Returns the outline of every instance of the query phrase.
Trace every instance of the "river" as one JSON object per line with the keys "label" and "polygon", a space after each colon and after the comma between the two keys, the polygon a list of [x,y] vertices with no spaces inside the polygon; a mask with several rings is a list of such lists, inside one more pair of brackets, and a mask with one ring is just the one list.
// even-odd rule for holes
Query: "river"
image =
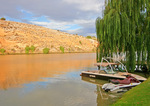
{"label": "river", "polygon": [[3,106],[106,106],[111,104],[115,102],[119,98],[121,94],[110,94],[105,92],[101,90],[101,85],[108,81],[90,79],[90,78],[81,77],[80,75],[81,71],[94,70],[98,69],[92,65],[96,62],[96,53],[76,53],[74,54],[50,54],[22,55],[0,55],[0,105]]}

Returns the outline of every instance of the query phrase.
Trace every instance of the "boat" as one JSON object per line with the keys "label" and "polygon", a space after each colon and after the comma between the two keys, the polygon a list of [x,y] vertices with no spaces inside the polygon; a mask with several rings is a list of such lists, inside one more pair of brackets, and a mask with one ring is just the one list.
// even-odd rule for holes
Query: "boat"
{"label": "boat", "polygon": [[[87,71],[83,71],[81,72],[81,76],[93,78],[106,80],[113,79],[121,79],[121,80],[125,79],[127,75],[130,75],[134,77],[140,81],[141,82],[146,81],[144,80],[148,80],[147,79],[143,77],[132,73],[128,73],[128,72],[125,66],[118,60],[116,60],[112,58],[108,57],[110,58],[102,58],[102,60],[100,63],[93,64],[98,67],[98,70]],[[114,61],[112,62],[107,61],[110,60],[115,60],[115,63]],[[107,62],[104,62],[102,61],[106,61]]]}
{"label": "boat", "polygon": [[102,89],[106,91],[106,92],[110,91],[111,92],[117,92],[118,93],[127,91],[133,87],[134,87],[140,84],[141,82],[137,83],[132,83],[125,85],[127,84],[119,84],[107,83],[102,86]]}
{"label": "boat", "polygon": [[127,74],[126,79],[122,80],[116,79],[111,79],[108,81],[114,84],[129,84],[133,83],[137,83],[141,82],[134,77],[130,75],[128,75]]}
{"label": "boat", "polygon": [[110,83],[107,83],[102,86],[102,89],[106,91],[107,93],[108,91],[115,92],[119,92],[117,93],[122,92],[123,92],[128,90],[131,89],[131,88],[136,86],[140,84],[141,82],[137,80],[137,79],[132,76],[129,75],[125,78],[127,79],[122,80],[114,79],[110,80]]}

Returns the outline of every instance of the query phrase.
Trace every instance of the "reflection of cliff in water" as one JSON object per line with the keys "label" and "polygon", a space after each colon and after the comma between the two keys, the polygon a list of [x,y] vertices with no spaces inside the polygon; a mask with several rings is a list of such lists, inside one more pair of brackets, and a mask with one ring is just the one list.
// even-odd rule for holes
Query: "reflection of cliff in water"
{"label": "reflection of cliff in water", "polygon": [[96,91],[94,91],[97,95],[97,106],[107,106],[113,103],[117,100],[118,100],[119,96],[120,98],[123,93],[114,93],[106,92],[102,89],[102,85],[106,83],[108,83],[108,81],[104,80],[95,79],[87,77],[82,77],[82,80],[96,85]]}
{"label": "reflection of cliff in water", "polygon": [[11,55],[1,56],[0,63],[1,70],[0,71],[0,89],[6,89],[12,87],[17,87],[21,86],[20,84],[28,83],[34,81],[42,81],[42,78],[45,77],[55,77],[56,75],[63,74],[72,70],[73,69],[80,69],[84,67],[91,67],[95,61],[95,54],[55,54],[52,54],[48,55]]}

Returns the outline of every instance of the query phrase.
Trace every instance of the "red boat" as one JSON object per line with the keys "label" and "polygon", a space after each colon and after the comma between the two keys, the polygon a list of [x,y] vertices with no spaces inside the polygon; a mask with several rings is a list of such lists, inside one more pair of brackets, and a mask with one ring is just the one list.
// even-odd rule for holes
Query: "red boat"
{"label": "red boat", "polygon": [[128,75],[127,74],[126,79],[122,80],[116,79],[112,79],[108,80],[112,83],[117,84],[129,84],[133,83],[137,83],[141,82],[134,77],[130,75]]}
{"label": "red boat", "polygon": [[117,93],[127,91],[128,89],[132,89],[131,88],[136,86],[140,84],[141,82],[134,77],[130,75],[128,75],[127,74],[126,79],[122,80],[116,79],[112,79],[108,80],[112,83],[107,83],[102,86],[103,89],[108,92],[109,91],[113,92],[117,91]]}

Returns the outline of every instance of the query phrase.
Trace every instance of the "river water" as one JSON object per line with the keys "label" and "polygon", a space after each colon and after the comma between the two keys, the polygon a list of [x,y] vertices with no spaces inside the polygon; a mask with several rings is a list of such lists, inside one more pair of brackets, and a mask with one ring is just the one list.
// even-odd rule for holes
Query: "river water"
{"label": "river water", "polygon": [[80,53],[82,54],[76,53],[78,54],[51,54],[45,55],[41,54],[35,55],[0,55],[0,106],[106,106],[111,104],[115,102],[119,98],[121,94],[110,94],[102,91],[101,86],[102,84],[107,83],[107,81],[90,79],[90,78],[81,77],[80,75],[81,71],[95,70],[98,69],[92,65],[96,62],[96,54],[92,53]]}

